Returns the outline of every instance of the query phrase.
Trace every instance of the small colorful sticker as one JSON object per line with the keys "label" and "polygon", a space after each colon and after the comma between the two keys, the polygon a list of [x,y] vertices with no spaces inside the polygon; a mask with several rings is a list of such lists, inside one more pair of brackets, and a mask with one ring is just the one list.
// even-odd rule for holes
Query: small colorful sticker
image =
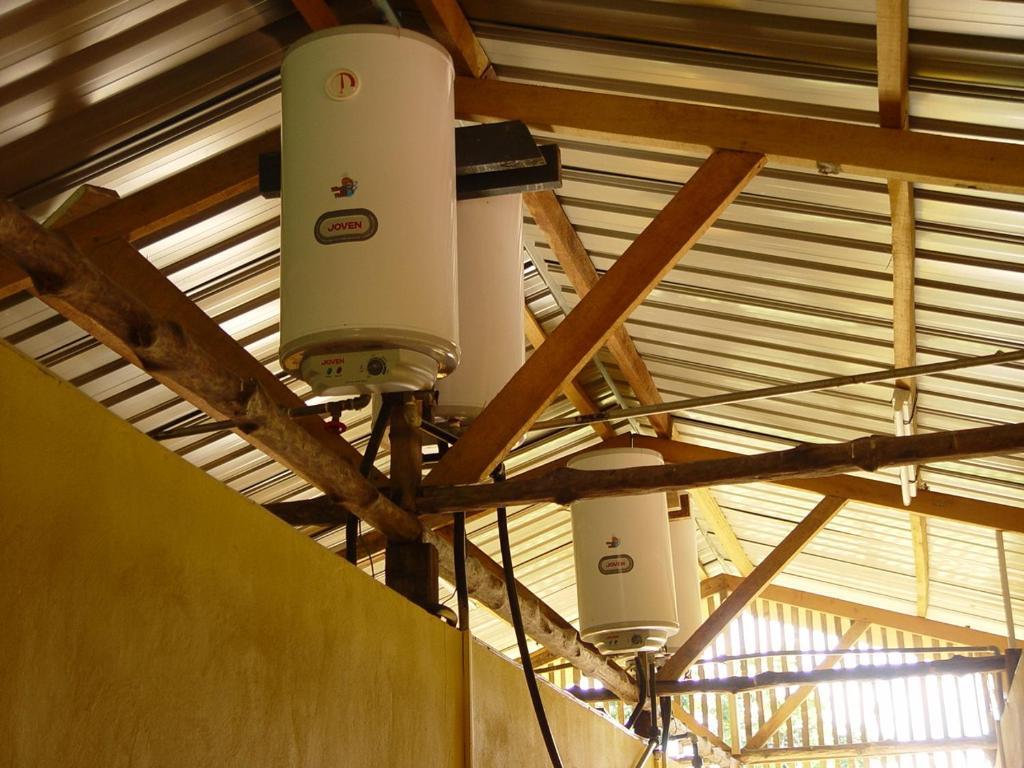
{"label": "small colorful sticker", "polygon": [[358,182],[348,176],[344,176],[339,185],[330,188],[336,198],[341,198],[352,197],[356,193],[358,186]]}

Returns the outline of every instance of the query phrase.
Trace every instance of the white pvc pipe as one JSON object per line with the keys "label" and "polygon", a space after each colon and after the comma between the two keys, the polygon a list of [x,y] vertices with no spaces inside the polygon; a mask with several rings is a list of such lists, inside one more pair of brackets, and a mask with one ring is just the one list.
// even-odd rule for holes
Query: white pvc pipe
{"label": "white pvc pipe", "polygon": [[996,530],[996,539],[1001,585],[1005,617],[1007,628],[1008,648],[1016,648],[1015,627],[1013,613],[1003,535],[1003,530]]}

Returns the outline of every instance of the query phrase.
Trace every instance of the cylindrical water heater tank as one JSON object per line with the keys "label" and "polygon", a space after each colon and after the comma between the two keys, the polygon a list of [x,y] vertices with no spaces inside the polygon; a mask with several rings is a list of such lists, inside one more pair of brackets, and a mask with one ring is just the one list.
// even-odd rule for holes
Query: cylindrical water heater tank
{"label": "cylindrical water heater tank", "polygon": [[673,652],[683,645],[702,623],[696,532],[693,517],[680,513],[679,515],[671,514],[669,521],[669,529],[674,577],[676,601],[676,610],[679,627],[678,632],[667,640],[665,650]]}
{"label": "cylindrical water heater tank", "polygon": [[448,53],[435,41],[411,31],[384,26],[354,25],[330,29],[304,37],[287,51],[282,67],[281,363],[286,370],[309,382],[317,395],[431,389],[437,375],[453,371],[458,360],[455,230],[453,67]]}
{"label": "cylindrical water heater tank", "polygon": [[462,201],[457,205],[458,284],[461,361],[458,370],[437,383],[438,403],[433,413],[439,421],[458,427],[475,417],[523,364],[525,354],[523,319],[524,293],[522,269],[522,222],[521,195],[507,195]]}
{"label": "cylindrical water heater tank", "polygon": [[[666,499],[663,493],[583,500],[572,503],[572,522],[581,636],[604,653],[658,651],[678,629]],[[662,456],[654,451],[636,448],[618,448],[590,452],[570,460],[568,466],[574,469],[603,470],[662,465]]]}

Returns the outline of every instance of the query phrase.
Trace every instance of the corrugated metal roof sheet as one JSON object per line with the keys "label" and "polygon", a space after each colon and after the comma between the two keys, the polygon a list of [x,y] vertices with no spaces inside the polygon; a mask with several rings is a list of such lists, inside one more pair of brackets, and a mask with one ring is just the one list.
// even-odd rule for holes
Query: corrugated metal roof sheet
{"label": "corrugated metal roof sheet", "polygon": [[[665,400],[851,373],[892,364],[888,199],[884,183],[859,177],[832,177],[774,165],[768,167],[626,323]],[[502,78],[873,123],[877,104],[873,72],[873,16],[859,3],[740,2],[701,9],[674,3],[468,2],[463,3]],[[213,55],[247,35],[293,23],[287,2],[90,2],[45,11],[23,2],[0,17],[9,44],[0,57],[0,144],[30,151],[48,122],[72,119],[205,55]],[[1024,346],[1024,196],[917,186],[918,361],[927,362]],[[912,3],[912,115],[914,128],[1020,141],[1024,136],[1022,51],[1012,45],[1024,24],[1018,3],[987,2],[968,13],[953,0]],[[255,199],[142,248],[164,273],[278,375],[278,204]],[[101,136],[94,142],[103,162],[80,155],[78,172],[41,166],[39,177],[19,176],[21,199],[42,217],[59,204],[61,192],[84,180],[130,193],[279,124],[273,67],[224,96],[193,120],[176,93],[163,114],[123,119],[141,138],[120,154]],[[558,196],[600,272],[608,268],[704,158],[614,142],[572,140],[537,132],[562,144],[565,182]],[[892,431],[889,386],[861,385],[839,390],[690,411],[675,416],[680,440],[745,453]],[[851,503],[779,578],[782,584],[913,613],[916,598],[910,524],[904,512]],[[201,419],[195,409],[37,302],[21,294],[0,303],[0,333],[142,430]],[[930,523],[931,617],[997,632],[1004,626],[992,531],[934,519]],[[923,432],[1023,421],[1022,366],[1009,364],[922,379],[918,415]],[[573,622],[576,608],[568,513],[553,504],[515,510],[511,520],[517,573],[531,589]],[[304,498],[316,492],[231,433],[168,440],[167,446],[257,502]],[[814,495],[767,484],[716,488],[716,496],[749,556],[757,563],[813,505]],[[1024,507],[1022,456],[932,464],[921,473],[928,488]],[[578,298],[540,231],[527,219],[526,248],[544,269],[523,268],[529,307],[550,331]],[[509,459],[510,471],[527,469],[597,442],[590,428],[535,435]],[[603,406],[636,402],[612,360],[602,353],[607,379],[591,365],[582,376],[588,393]],[[1024,536],[1006,535],[1017,622],[1024,625]],[[479,610],[473,622],[482,639],[506,651],[514,645],[506,624]],[[472,525],[473,540],[496,558],[498,550],[493,520]],[[369,435],[369,412],[350,417],[347,437],[359,448]],[[703,541],[700,558],[712,575],[722,570],[715,551]],[[545,416],[567,415],[572,407],[560,399]],[[330,532],[321,541],[339,548],[344,536]],[[283,377],[298,394],[309,395],[305,384]],[[743,29],[766,31],[758,40],[744,38]]]}

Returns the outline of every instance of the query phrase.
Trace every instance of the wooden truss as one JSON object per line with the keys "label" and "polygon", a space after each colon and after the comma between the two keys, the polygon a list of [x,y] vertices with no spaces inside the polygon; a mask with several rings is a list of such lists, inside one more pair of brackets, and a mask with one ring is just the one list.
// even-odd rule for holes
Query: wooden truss
{"label": "wooden truss", "polygon": [[[573,378],[601,346],[607,344],[643,403],[658,402],[659,394],[621,323],[711,225],[768,160],[876,176],[907,183],[915,180],[1021,192],[1024,146],[678,103],[499,82],[455,1],[417,0],[421,10],[464,74],[456,83],[457,115],[478,120],[517,119],[558,131],[710,151],[707,161],[604,276],[599,278],[553,193],[529,196],[527,206],[582,297],[580,303],[544,341],[533,327],[534,354],[426,479],[425,496],[457,492],[453,486],[478,481],[492,469],[560,389],[573,387]],[[380,473],[366,480],[356,471],[361,457],[346,441],[321,429],[319,419],[291,420],[281,414],[302,401],[155,269],[136,248],[256,195],[258,155],[278,148],[275,132],[263,135],[124,199],[92,190],[81,193],[51,231],[40,227],[9,203],[0,203],[0,298],[27,289],[215,419],[235,419],[244,438],[323,490],[329,503],[318,512],[342,521],[349,512],[361,517],[391,541],[423,539],[439,549],[442,572],[451,577],[453,553],[445,516],[420,516],[393,503],[379,492]],[[665,676],[680,674],[729,619],[770,588],[769,582],[850,498],[899,507],[887,485],[854,477],[802,478],[792,473],[778,482],[819,492],[826,498],[762,564],[752,565],[733,536],[732,557],[746,578],[671,662]],[[573,627],[522,585],[518,585],[527,631],[554,656],[566,659],[625,699],[636,699],[636,686],[624,671],[581,641]],[[1018,509],[922,492],[910,507],[912,512],[1019,530]],[[476,599],[501,615],[507,615],[502,569],[480,550],[469,547],[469,586]],[[662,451],[680,461],[723,457],[721,453],[673,442],[668,418],[652,417]],[[295,0],[304,17],[317,29],[335,21],[322,0]],[[706,514],[715,515],[714,498],[705,490],[697,498]]]}

